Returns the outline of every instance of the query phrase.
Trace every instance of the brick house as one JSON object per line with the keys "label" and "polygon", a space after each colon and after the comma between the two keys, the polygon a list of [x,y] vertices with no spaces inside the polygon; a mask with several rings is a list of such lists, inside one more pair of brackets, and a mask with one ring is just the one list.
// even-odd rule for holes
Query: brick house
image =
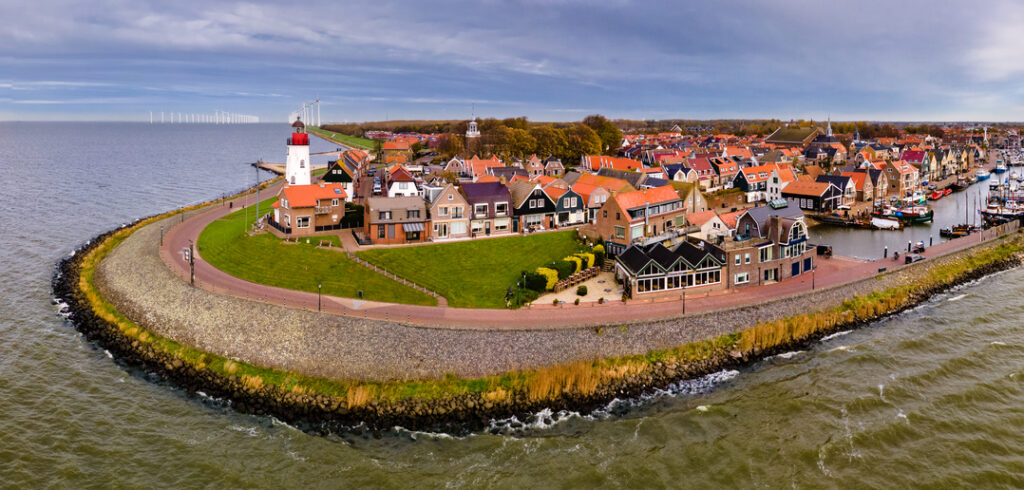
{"label": "brick house", "polygon": [[625,245],[644,238],[657,235],[675,227],[685,225],[685,210],[683,201],[672,186],[654,188],[614,194],[606,201],[598,212],[596,223],[597,231],[605,240]]}
{"label": "brick house", "polygon": [[723,240],[721,244],[725,251],[728,270],[727,281],[730,288],[776,282],[811,271],[816,250],[807,245],[807,227],[802,211],[796,206],[782,205],[777,207],[769,206],[759,206],[742,211],[736,219],[736,226],[733,240]]}
{"label": "brick house", "polygon": [[392,244],[422,242],[427,241],[430,236],[429,220],[425,201],[416,195],[409,197],[371,197],[367,199],[364,208],[364,232],[367,238],[374,244]]}
{"label": "brick house", "polygon": [[480,236],[503,235],[512,233],[512,221],[511,196],[507,187],[499,182],[478,182],[461,184],[461,191],[467,202],[470,221],[470,232],[473,237]]}
{"label": "brick house", "polygon": [[466,238],[470,237],[469,224],[469,205],[465,198],[454,185],[448,184],[443,187],[433,187],[425,188],[424,196],[428,206],[428,214],[431,224],[431,236],[433,240],[438,241],[453,239]]}
{"label": "brick house", "polygon": [[342,184],[329,184],[321,182],[317,184],[303,185],[287,185],[279,191],[278,200],[272,206],[269,224],[283,237],[311,236],[315,233],[340,229],[340,224],[345,212],[345,203],[346,193]]}
{"label": "brick house", "polygon": [[685,290],[696,289],[700,291],[718,290],[726,288],[724,279],[726,255],[723,250],[707,242],[692,243],[684,240],[670,249],[659,243],[644,246],[635,244],[630,246],[616,257],[615,273],[623,285],[624,294],[634,299],[680,294]]}

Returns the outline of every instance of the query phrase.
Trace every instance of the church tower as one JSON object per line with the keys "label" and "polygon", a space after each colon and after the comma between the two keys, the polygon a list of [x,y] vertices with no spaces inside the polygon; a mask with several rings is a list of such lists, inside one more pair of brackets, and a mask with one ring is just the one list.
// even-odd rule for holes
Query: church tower
{"label": "church tower", "polygon": [[473,138],[477,138],[481,136],[475,117],[473,120],[468,123],[466,134],[466,138],[469,139]]}
{"label": "church tower", "polygon": [[300,117],[292,124],[293,132],[287,143],[286,164],[286,180],[289,185],[307,185],[311,184],[309,141],[308,135],[305,131],[305,126]]}

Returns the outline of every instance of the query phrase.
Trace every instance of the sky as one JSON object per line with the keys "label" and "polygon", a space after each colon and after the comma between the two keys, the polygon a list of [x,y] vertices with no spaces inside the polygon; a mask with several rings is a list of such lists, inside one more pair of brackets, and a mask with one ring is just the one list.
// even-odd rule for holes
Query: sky
{"label": "sky", "polygon": [[0,120],[149,120],[150,111],[212,114],[218,110],[258,116],[264,121],[283,121],[300,105],[319,96],[324,123],[398,119],[468,119],[472,113],[480,117],[526,116],[534,121],[571,121],[596,112],[614,118],[751,118],[928,121],[1024,121],[1024,3],[998,0],[976,2],[931,0],[832,2],[792,0],[756,1],[605,1],[543,0],[454,2],[442,0],[407,2],[348,0],[288,2],[3,0],[0,9]]}

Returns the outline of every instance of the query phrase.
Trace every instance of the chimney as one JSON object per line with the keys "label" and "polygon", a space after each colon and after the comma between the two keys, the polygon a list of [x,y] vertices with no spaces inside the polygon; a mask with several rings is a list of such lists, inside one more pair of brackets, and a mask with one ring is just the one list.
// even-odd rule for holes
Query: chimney
{"label": "chimney", "polygon": [[325,188],[325,183],[321,181],[319,184],[320,189],[321,188]]}

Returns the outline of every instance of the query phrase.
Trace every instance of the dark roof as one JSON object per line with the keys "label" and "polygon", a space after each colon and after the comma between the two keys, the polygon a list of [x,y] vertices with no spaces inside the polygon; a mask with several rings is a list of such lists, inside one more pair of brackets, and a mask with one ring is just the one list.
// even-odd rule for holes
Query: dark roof
{"label": "dark roof", "polygon": [[816,179],[817,182],[825,182],[830,183],[842,190],[846,188],[850,180],[850,177],[841,176],[833,175],[819,175]]}
{"label": "dark roof", "polygon": [[696,266],[709,256],[721,265],[725,263],[725,252],[721,249],[707,242],[702,241],[700,245],[695,244],[688,241],[683,241],[676,246],[674,250],[675,254],[682,257],[686,262],[692,266]]}
{"label": "dark roof", "polygon": [[581,173],[574,171],[569,171],[562,176],[561,179],[571,186],[574,185],[576,182],[582,175]]}
{"label": "dark roof", "polygon": [[638,189],[645,176],[646,175],[638,172],[632,172],[619,170],[608,168],[600,168],[597,174],[600,176],[617,178],[626,181],[635,188]]}
{"label": "dark roof", "polygon": [[672,267],[679,258],[677,254],[670,250],[660,243],[656,243],[646,248],[646,255],[655,261],[664,269],[668,269]]}
{"label": "dark roof", "polygon": [[771,143],[779,143],[802,144],[809,138],[819,132],[818,128],[810,127],[781,127],[769,136],[765,141]]}
{"label": "dark roof", "polygon": [[768,222],[772,216],[777,216],[781,218],[795,218],[804,216],[802,210],[797,206],[789,206],[777,209],[767,206],[758,206],[756,207],[747,209],[746,213],[756,222],[761,233],[766,232]]}
{"label": "dark roof", "polygon": [[623,252],[618,255],[617,260],[621,263],[628,269],[635,274],[639,272],[652,260],[644,251],[640,246],[632,245]]}
{"label": "dark roof", "polygon": [[514,167],[491,167],[486,170],[489,174],[499,178],[505,178],[507,182],[517,175],[528,179],[528,172],[522,168]]}
{"label": "dark roof", "polygon": [[474,183],[465,183],[461,185],[462,192],[468,199],[479,200],[487,200],[493,198],[509,198],[509,191],[507,187],[499,182],[478,182]]}
{"label": "dark roof", "polygon": [[649,187],[647,188],[656,187],[660,187],[664,186],[669,185],[669,181],[664,179],[649,177],[644,180],[642,187]]}

